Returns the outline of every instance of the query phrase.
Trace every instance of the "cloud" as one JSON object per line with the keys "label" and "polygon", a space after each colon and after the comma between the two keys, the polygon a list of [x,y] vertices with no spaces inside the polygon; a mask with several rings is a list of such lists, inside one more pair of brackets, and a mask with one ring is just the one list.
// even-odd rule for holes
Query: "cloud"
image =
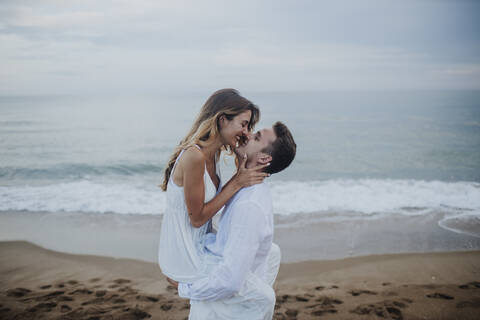
{"label": "cloud", "polygon": [[227,3],[222,1],[153,1],[146,0],[132,1],[9,1],[5,0],[0,9],[0,94],[42,93],[102,92],[124,90],[184,90],[235,86],[252,90],[315,90],[319,88],[340,89],[470,88],[479,84],[480,44],[477,34],[479,5],[474,2],[426,1],[385,2],[372,0],[367,3],[354,1],[320,2],[314,1],[284,2],[272,1]]}
{"label": "cloud", "polygon": [[451,75],[465,76],[476,75],[480,75],[480,64],[475,64],[477,65],[465,65],[455,66],[445,69],[444,73]]}

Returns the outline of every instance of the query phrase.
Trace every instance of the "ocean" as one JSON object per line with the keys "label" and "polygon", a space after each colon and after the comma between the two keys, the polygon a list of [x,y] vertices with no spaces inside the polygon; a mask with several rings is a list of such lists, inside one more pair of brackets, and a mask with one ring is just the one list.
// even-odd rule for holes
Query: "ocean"
{"label": "ocean", "polygon": [[[448,231],[480,237],[480,91],[456,91],[336,92],[307,93],[241,92],[261,108],[261,119],[257,129],[281,120],[292,130],[298,148],[296,159],[287,170],[266,179],[271,188],[277,225],[286,227],[314,222],[367,221],[395,216],[414,217],[442,214],[437,225]],[[115,97],[31,96],[0,97],[0,213],[29,213],[84,214],[90,217],[107,214],[161,216],[165,209],[165,195],[158,186],[162,180],[162,171],[171,152],[189,128],[209,93],[133,96],[123,94]],[[225,182],[234,170],[232,158],[225,155],[221,162],[222,176]]]}

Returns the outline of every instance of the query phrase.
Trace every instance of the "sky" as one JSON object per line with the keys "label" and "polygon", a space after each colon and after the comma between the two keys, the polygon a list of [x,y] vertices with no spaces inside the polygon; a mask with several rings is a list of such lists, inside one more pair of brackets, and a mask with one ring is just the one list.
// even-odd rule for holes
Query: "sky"
{"label": "sky", "polygon": [[357,1],[236,1],[70,0],[0,0],[0,95],[99,94],[133,93],[137,94],[179,92],[212,92],[218,88],[231,87],[244,91],[281,91],[294,92],[328,90],[476,90],[480,89],[480,1],[417,0],[413,1]]}

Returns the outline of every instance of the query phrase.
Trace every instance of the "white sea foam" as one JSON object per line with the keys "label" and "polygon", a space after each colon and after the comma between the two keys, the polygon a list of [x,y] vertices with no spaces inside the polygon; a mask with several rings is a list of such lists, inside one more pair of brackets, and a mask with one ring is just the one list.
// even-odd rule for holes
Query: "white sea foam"
{"label": "white sea foam", "polygon": [[0,187],[0,210],[24,210],[28,211],[71,212],[88,212],[101,213],[112,212],[124,214],[159,214],[164,211],[165,203],[165,196],[158,187],[151,185],[147,186],[139,184],[101,184],[88,181],[80,181],[76,182],[62,183],[44,186],[28,186]]}
{"label": "white sea foam", "polygon": [[359,180],[335,180],[304,182],[296,182],[292,181],[272,184],[272,190],[273,200],[276,213],[284,215],[295,213],[350,211],[367,214],[371,214],[394,211],[400,213],[417,215],[433,209],[446,209],[475,210],[480,208],[480,184],[473,182],[452,182],[405,180],[386,180],[363,179]]}
{"label": "white sea foam", "polygon": [[[269,182],[271,188],[275,213],[283,216],[304,213],[329,216],[333,213],[340,212],[349,213],[346,217],[364,217],[381,214],[399,213],[409,215],[419,215],[434,211],[441,211],[454,214],[469,212],[480,212],[480,184],[473,182],[452,182],[404,180],[384,180],[362,179],[360,180],[346,180]],[[14,210],[64,212],[90,212],[99,213],[112,212],[124,214],[162,214],[165,209],[165,195],[156,185],[141,183],[112,183],[108,184],[89,181],[81,181],[40,186],[0,186],[0,210]]]}
{"label": "white sea foam", "polygon": [[466,234],[477,237],[480,237],[480,211],[475,212],[471,212],[463,214],[446,217],[438,222],[438,225],[443,228],[457,233]]}

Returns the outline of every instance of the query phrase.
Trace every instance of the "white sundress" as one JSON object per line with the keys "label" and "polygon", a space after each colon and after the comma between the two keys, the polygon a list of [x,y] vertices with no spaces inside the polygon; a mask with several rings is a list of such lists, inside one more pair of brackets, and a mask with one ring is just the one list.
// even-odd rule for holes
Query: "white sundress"
{"label": "white sundress", "polygon": [[[182,150],[177,158],[172,170],[167,186],[167,202],[161,228],[158,258],[159,265],[163,274],[176,281],[181,282],[191,282],[199,276],[202,266],[203,239],[205,235],[211,228],[211,221],[207,222],[202,227],[196,228],[191,225],[189,216],[185,201],[184,188],[175,184],[173,180],[174,171],[179,160],[185,150]],[[205,166],[204,178],[205,190],[205,203],[210,201],[216,196],[217,190]],[[220,178],[218,167],[216,163],[216,174]],[[219,182],[219,191],[220,191],[221,182]]]}

